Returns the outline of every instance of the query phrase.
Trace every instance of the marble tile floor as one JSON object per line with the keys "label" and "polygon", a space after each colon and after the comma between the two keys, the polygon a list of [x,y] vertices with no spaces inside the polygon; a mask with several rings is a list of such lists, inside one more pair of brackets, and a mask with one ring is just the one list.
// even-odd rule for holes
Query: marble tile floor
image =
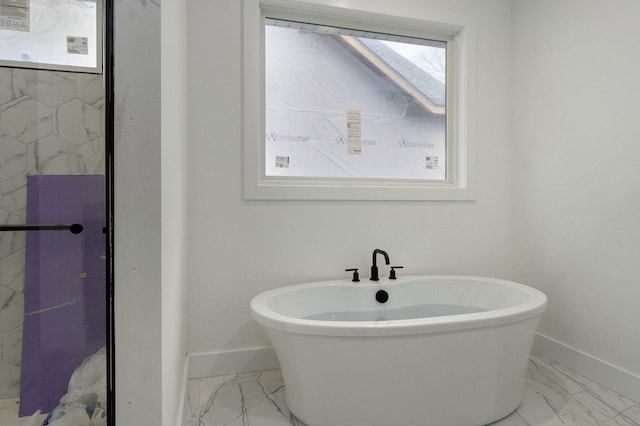
{"label": "marble tile floor", "polygon": [[[506,418],[491,425],[494,426],[640,426],[640,403],[633,401],[565,368],[559,364],[548,361],[533,353],[528,366],[524,401],[516,411]],[[284,389],[279,369],[268,371],[189,380],[183,426],[306,426],[289,412],[284,401]],[[28,418],[19,419],[17,415],[19,401],[15,399],[0,400],[0,426],[23,426],[27,424]]]}
{"label": "marble tile floor", "polygon": [[[4,399],[0,400],[0,426],[29,426],[35,423],[37,423],[35,418],[28,417],[18,418],[19,398],[11,398],[9,399]],[[46,418],[45,414],[37,417],[40,421],[40,425]]]}
{"label": "marble tile floor", "polygon": [[[527,367],[525,400],[514,413],[491,426],[640,426],[640,404],[559,365],[549,361],[533,353]],[[295,418],[287,409],[284,398],[285,391],[279,370],[266,371],[189,380],[183,426],[307,426]],[[438,426],[429,424],[425,422],[425,426]]]}

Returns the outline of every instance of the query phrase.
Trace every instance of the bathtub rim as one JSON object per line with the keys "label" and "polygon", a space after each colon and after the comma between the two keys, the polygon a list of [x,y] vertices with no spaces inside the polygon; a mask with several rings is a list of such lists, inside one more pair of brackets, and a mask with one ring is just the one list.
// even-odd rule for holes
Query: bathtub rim
{"label": "bathtub rim", "polygon": [[429,280],[448,279],[482,281],[506,285],[517,289],[529,296],[524,302],[504,308],[481,312],[413,319],[375,321],[328,321],[299,318],[278,313],[268,307],[268,299],[284,292],[306,288],[330,286],[346,286],[379,287],[394,286],[395,282],[372,283],[368,282],[354,283],[348,280],[333,280],[313,282],[281,287],[265,291],[252,298],[250,305],[250,316],[262,326],[290,333],[324,336],[392,336],[440,333],[511,324],[542,315],[547,305],[547,297],[543,292],[526,285],[508,280],[478,276],[452,275],[414,275],[401,277],[398,283],[425,279]]}

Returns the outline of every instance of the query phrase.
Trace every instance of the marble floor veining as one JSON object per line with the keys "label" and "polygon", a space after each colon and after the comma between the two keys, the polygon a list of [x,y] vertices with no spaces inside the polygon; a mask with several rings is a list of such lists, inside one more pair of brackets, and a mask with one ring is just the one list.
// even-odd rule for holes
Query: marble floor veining
{"label": "marble floor veining", "polygon": [[[640,426],[640,403],[625,397],[560,365],[533,354],[527,368],[525,397],[518,409],[509,416],[493,424],[495,426]],[[285,390],[279,370],[266,371],[189,380],[183,426],[307,426],[290,414],[284,399]],[[441,426],[430,425],[426,419],[424,426]],[[368,426],[364,425],[344,425],[349,426]],[[325,426],[343,426],[339,425],[320,425]]]}
{"label": "marble floor veining", "polygon": [[0,400],[0,426],[32,426],[33,424],[37,424],[41,425],[46,419],[46,415],[40,415],[34,414],[33,416],[18,418],[19,398],[11,398],[9,399],[4,399]]}
{"label": "marble floor veining", "polygon": [[[527,370],[525,398],[518,409],[508,417],[491,425],[496,426],[640,426],[640,404],[568,369],[534,354],[530,359]],[[285,390],[279,370],[266,371],[189,380],[183,426],[307,426],[290,414],[284,399]],[[18,399],[0,400],[0,426],[22,426],[28,423],[27,418],[17,419]],[[431,425],[425,421],[425,426],[441,426]],[[351,426],[368,426],[364,425],[346,425]]]}

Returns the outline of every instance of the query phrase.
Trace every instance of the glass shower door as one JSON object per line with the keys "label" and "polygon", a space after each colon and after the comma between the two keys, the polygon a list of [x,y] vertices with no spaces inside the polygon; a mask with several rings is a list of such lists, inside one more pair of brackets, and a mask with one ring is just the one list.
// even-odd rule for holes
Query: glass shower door
{"label": "glass shower door", "polygon": [[64,417],[79,419],[70,424],[86,424],[84,418],[96,425],[106,424],[107,375],[106,370],[107,322],[105,168],[105,83],[101,74],[79,72],[40,70],[0,66],[0,424],[13,426],[12,417],[31,417],[42,425]]}

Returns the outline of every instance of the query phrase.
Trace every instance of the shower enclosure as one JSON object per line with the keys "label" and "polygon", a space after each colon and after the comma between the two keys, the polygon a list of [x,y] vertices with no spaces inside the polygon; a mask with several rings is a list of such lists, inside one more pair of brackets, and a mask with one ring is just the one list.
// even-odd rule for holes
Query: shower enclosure
{"label": "shower enclosure", "polygon": [[[111,267],[110,172],[107,159],[112,148],[109,57],[110,3],[96,0],[1,0],[0,5],[0,403],[0,408],[17,407],[16,417],[39,417],[39,426],[67,416],[84,414],[94,424],[113,424],[107,400],[112,390],[111,369]],[[10,414],[0,412],[0,419],[7,419]]]}

